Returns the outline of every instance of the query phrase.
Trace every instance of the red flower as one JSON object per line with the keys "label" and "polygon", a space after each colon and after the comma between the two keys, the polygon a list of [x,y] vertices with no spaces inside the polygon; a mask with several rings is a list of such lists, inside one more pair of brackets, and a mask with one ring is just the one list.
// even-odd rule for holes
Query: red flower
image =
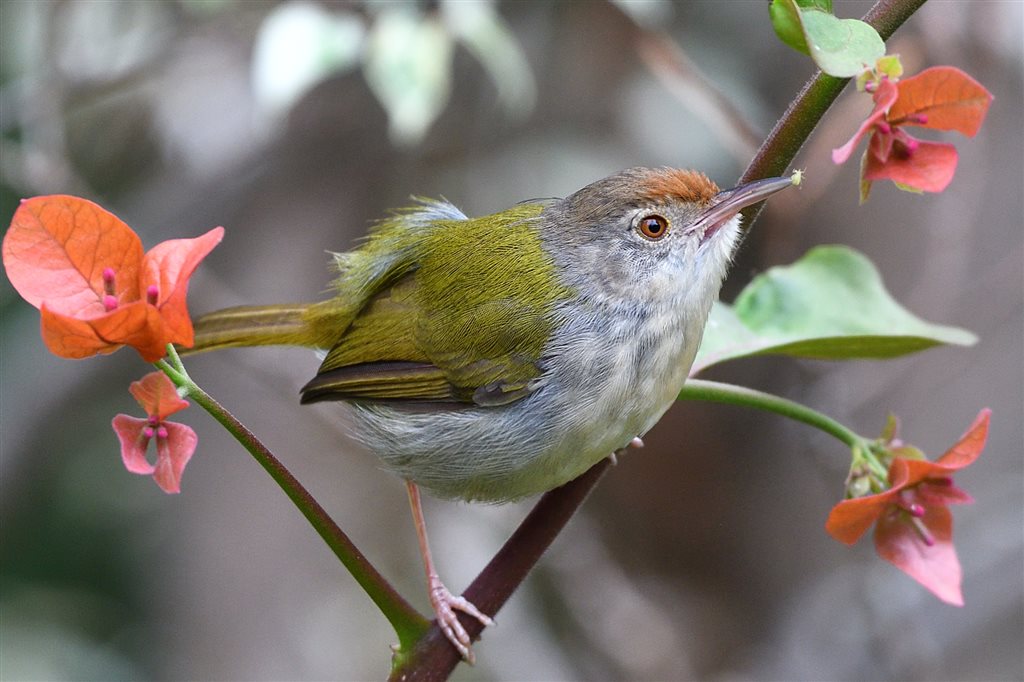
{"label": "red flower", "polygon": [[946,505],[972,502],[972,497],[953,485],[952,474],[974,462],[985,446],[991,411],[984,408],[960,440],[935,462],[919,459],[894,458],[889,469],[890,488],[884,492],[842,501],[832,509],[826,524],[826,530],[837,540],[852,545],[863,535],[872,524],[876,524],[874,539],[878,554],[905,572],[947,603],[962,606],[961,567],[952,542],[952,516]]}
{"label": "red flower", "polygon": [[[119,413],[112,421],[112,426],[120,441],[122,458],[128,471],[143,475],[152,475],[157,485],[167,493],[179,493],[182,472],[196,449],[197,437],[194,431],[186,425],[165,421],[168,416],[186,408],[190,404],[178,395],[174,385],[166,375],[160,372],[152,372],[130,386],[130,391],[149,416],[146,420]],[[156,464],[151,464],[146,458],[149,442],[155,439],[157,454]]]}
{"label": "red flower", "polygon": [[9,280],[22,297],[41,311],[41,332],[47,347],[56,355],[69,358],[82,358],[113,351],[124,345],[134,346],[146,361],[153,362],[164,356],[167,343],[193,344],[193,328],[185,303],[188,281],[198,264],[222,239],[224,228],[217,227],[199,238],[164,241],[144,255],[140,239],[126,224],[96,204],[73,196],[55,195],[22,200],[3,242],[3,261]]}
{"label": "red flower", "polygon": [[903,129],[908,126],[918,126],[940,130],[956,130],[970,137],[977,133],[986,115],[992,96],[986,89],[963,72],[953,67],[943,66],[928,69],[912,77],[896,82],[884,75],[872,85],[875,107],[850,140],[831,154],[835,164],[845,163],[864,136],[870,135],[862,166],[862,201],[872,180],[889,179],[913,191],[942,192],[952,179],[957,165],[958,155],[954,145],[915,139]]}

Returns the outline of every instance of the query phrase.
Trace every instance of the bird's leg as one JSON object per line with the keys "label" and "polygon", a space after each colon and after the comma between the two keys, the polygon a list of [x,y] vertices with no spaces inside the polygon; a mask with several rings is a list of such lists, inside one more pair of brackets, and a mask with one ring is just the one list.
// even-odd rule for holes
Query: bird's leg
{"label": "bird's leg", "polygon": [[618,455],[625,454],[629,448],[639,449],[644,447],[644,444],[641,438],[638,436],[632,439],[626,446],[615,451],[609,456],[612,466],[617,465],[618,461]]}
{"label": "bird's leg", "polygon": [[418,487],[410,481],[406,481],[408,495],[427,578],[429,598],[439,626],[447,638],[471,666],[476,661],[471,648],[471,639],[455,614],[455,610],[459,610],[475,618],[486,626],[493,624],[493,620],[478,610],[476,606],[464,598],[452,594],[440,579],[434,565],[429,547],[423,512]]}

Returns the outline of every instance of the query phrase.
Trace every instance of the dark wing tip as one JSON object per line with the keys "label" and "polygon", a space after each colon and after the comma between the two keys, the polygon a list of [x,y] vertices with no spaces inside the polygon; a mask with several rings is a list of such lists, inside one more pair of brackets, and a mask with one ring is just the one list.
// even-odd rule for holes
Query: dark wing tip
{"label": "dark wing tip", "polygon": [[356,364],[332,369],[318,374],[301,389],[300,404],[306,404],[325,401],[362,400],[384,400],[441,401],[453,399],[450,385],[445,379],[442,370],[428,363],[392,361]]}

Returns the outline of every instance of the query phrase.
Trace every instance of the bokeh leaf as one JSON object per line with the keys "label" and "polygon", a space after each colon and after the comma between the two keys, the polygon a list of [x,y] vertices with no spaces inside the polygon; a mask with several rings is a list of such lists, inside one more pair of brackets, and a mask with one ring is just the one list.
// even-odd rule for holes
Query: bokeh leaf
{"label": "bokeh leaf", "polygon": [[775,267],[759,275],[741,292],[733,306],[717,303],[713,309],[691,375],[724,361],[752,355],[773,354],[822,359],[890,358],[942,344],[971,345],[977,338],[967,330],[927,322],[915,316],[893,299],[887,291],[876,268],[864,255],[848,247],[832,245],[816,247],[792,265]]}
{"label": "bokeh leaf", "polygon": [[445,0],[441,5],[444,22],[451,34],[465,46],[484,68],[497,89],[499,102],[512,116],[524,116],[533,109],[536,99],[536,86],[529,63],[523,50],[512,31],[499,14],[494,3],[481,0],[466,2],[459,0]]}
{"label": "bokeh leaf", "polygon": [[411,6],[399,4],[385,5],[376,18],[368,39],[364,61],[364,74],[368,84],[388,114],[390,135],[395,143],[408,145],[419,142],[447,104],[451,88],[452,37],[437,16],[420,14]]}
{"label": "bokeh leaf", "polygon": [[282,3],[269,12],[260,27],[254,47],[252,71],[252,82],[257,103],[263,111],[273,117],[285,113],[320,82],[356,67],[360,62],[366,30],[363,19],[357,14],[338,7],[327,8],[302,0]]}

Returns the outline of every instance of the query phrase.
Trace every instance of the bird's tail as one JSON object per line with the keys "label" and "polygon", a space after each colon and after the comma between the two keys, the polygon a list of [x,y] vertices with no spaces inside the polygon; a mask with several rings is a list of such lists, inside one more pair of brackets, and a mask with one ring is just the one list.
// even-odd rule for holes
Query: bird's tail
{"label": "bird's tail", "polygon": [[203,315],[194,322],[195,335],[193,347],[179,350],[184,354],[192,354],[231,347],[275,345],[317,346],[317,340],[311,326],[309,313],[314,304],[279,304],[275,305],[232,307]]}

